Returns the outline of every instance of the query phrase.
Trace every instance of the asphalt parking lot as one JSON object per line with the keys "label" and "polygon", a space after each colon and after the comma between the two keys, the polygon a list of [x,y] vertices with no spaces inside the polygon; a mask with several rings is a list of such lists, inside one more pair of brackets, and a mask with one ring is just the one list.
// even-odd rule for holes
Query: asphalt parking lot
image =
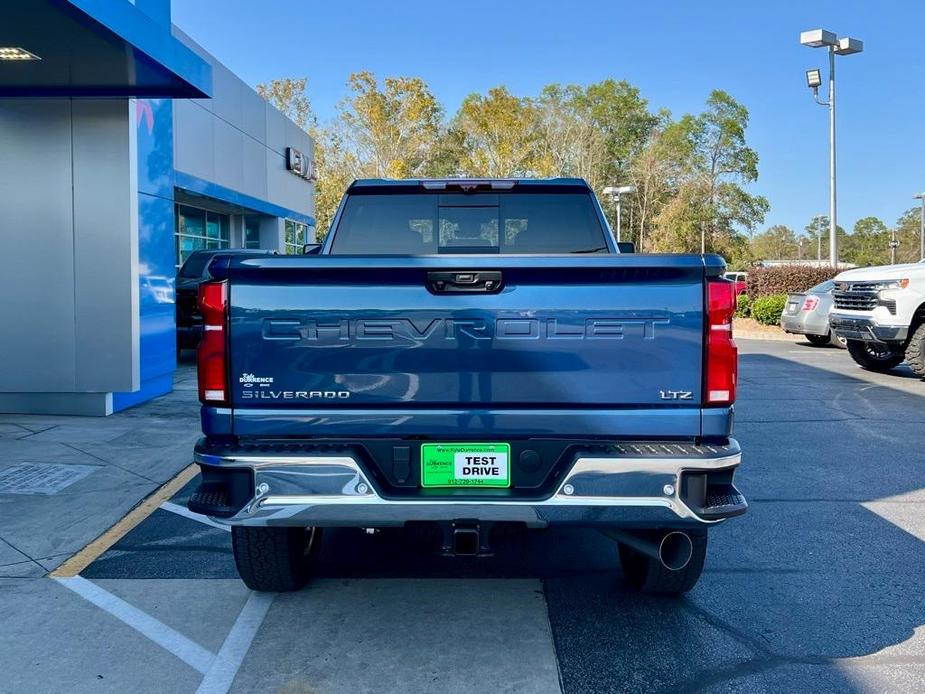
{"label": "asphalt parking lot", "polygon": [[0,578],[5,628],[0,691],[109,691],[450,692],[782,691],[920,691],[925,677],[925,474],[925,385],[903,369],[886,376],[860,371],[843,350],[810,348],[801,343],[742,341],[736,433],[745,455],[737,483],[750,501],[749,514],[712,530],[706,571],[697,587],[683,599],[647,598],[624,589],[613,543],[592,531],[511,531],[499,537],[494,558],[446,560],[435,553],[436,538],[424,533],[392,529],[372,536],[351,529],[325,533],[317,579],[297,594],[250,594],[236,578],[227,531],[184,513],[188,484],[74,578]]}

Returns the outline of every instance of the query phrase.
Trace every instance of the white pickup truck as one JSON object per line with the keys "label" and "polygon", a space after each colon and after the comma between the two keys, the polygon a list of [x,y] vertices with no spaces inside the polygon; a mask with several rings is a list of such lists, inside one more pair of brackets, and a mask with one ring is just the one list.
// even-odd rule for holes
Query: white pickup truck
{"label": "white pickup truck", "polygon": [[847,340],[847,348],[853,359],[864,368],[881,372],[889,371],[905,361],[919,377],[925,378],[925,261],[917,263],[863,268],[846,271],[835,277],[834,304],[829,320],[832,333]]}

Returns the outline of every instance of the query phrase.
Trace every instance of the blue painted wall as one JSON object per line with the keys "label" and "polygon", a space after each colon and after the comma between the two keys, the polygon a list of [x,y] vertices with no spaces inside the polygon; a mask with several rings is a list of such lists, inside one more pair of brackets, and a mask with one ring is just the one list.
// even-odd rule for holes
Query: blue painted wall
{"label": "blue painted wall", "polygon": [[175,179],[173,148],[173,105],[170,99],[137,99],[134,119],[137,137],[138,212],[139,224],[138,264],[139,268],[140,373],[141,387],[139,391],[113,394],[113,411],[121,410],[170,391],[176,364],[175,309],[174,189]]}

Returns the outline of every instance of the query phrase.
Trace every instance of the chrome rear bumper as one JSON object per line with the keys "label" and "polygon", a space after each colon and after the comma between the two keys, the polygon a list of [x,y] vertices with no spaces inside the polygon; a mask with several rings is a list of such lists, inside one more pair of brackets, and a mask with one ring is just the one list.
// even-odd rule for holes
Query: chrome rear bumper
{"label": "chrome rear bumper", "polygon": [[[194,459],[205,470],[250,470],[253,483],[253,497],[230,517],[212,517],[218,522],[230,525],[352,527],[401,526],[408,522],[468,520],[524,523],[531,528],[562,524],[589,526],[646,526],[714,523],[726,517],[743,513],[748,505],[731,484],[732,474],[741,461],[741,452],[736,441],[724,446],[698,446],[670,443],[633,444],[617,446],[625,455],[578,456],[552,494],[540,499],[513,496],[510,490],[466,489],[417,490],[415,495],[388,496],[380,492],[355,458],[348,454],[293,454],[285,451],[231,452],[218,455],[197,451]],[[721,480],[727,494],[739,495],[739,506],[706,508],[691,501],[722,497],[724,491],[709,480]]]}

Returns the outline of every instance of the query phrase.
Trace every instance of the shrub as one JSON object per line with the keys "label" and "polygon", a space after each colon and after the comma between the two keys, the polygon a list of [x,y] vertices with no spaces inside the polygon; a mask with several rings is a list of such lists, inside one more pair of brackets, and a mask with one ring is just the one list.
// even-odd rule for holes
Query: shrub
{"label": "shrub", "polygon": [[787,294],[772,294],[774,295],[763,296],[754,300],[751,305],[751,316],[759,322],[765,325],[775,325],[779,324],[781,315],[785,306],[787,298]]}
{"label": "shrub", "polygon": [[826,280],[833,278],[838,272],[832,267],[815,267],[799,265],[784,265],[771,267],[753,268],[748,273],[746,290],[752,302],[762,296],[803,292],[812,287]]}
{"label": "shrub", "polygon": [[751,310],[751,302],[747,294],[743,293],[737,296],[736,301],[736,306],[735,317],[742,318],[746,318],[750,316]]}

